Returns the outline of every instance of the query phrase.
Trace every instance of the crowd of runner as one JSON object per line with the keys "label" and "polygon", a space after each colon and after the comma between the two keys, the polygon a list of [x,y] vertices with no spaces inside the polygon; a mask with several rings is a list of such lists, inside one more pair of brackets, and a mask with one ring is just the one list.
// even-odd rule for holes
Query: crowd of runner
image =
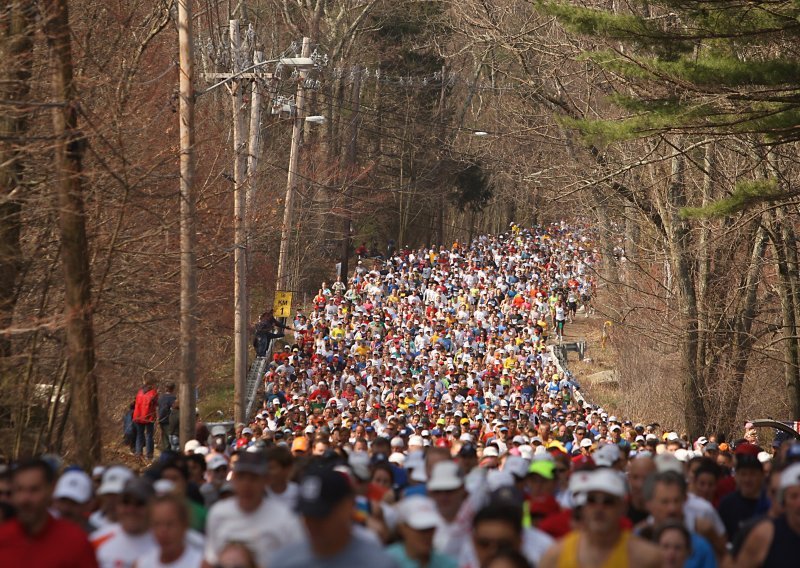
{"label": "crowd of runner", "polygon": [[262,317],[255,344],[260,355],[286,331],[283,341],[274,345],[264,381],[263,405],[248,425],[198,427],[197,438],[177,449],[171,435],[170,408],[177,404],[169,386],[160,396],[153,384],[141,388],[129,417],[132,451],[153,458],[156,425],[160,424],[162,452],[139,473],[121,465],[98,466],[88,473],[50,456],[12,464],[0,477],[0,566],[137,568],[418,567],[442,568],[799,566],[800,543],[800,444],[779,438],[763,447],[754,428],[746,428],[741,439],[725,440],[711,435],[692,440],[658,425],[631,423],[586,402],[575,379],[561,366],[552,349],[575,318],[591,314],[597,251],[588,228],[556,224],[528,230],[514,225],[506,235],[479,237],[469,246],[396,252],[384,261],[360,260],[352,277],[321,288],[310,311],[281,326],[268,312]]}

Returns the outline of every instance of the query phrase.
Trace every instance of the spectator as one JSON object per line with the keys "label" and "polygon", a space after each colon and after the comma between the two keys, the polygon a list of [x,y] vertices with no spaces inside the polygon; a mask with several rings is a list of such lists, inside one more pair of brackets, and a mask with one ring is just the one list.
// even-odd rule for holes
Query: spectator
{"label": "spectator", "polygon": [[170,439],[170,419],[174,404],[177,399],[175,392],[176,386],[174,382],[170,382],[165,385],[165,392],[158,396],[157,408],[159,429],[161,434],[159,448],[162,452],[178,448],[173,448]]}
{"label": "spectator", "polygon": [[148,381],[143,386],[137,393],[135,401],[133,416],[133,420],[136,431],[135,455],[141,457],[144,450],[146,459],[152,460],[154,451],[154,429],[157,416],[158,394],[152,383]]}

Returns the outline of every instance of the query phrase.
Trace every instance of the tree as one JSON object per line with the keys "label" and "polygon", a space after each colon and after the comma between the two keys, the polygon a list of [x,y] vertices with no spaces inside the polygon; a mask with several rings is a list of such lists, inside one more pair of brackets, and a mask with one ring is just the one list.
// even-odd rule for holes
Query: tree
{"label": "tree", "polygon": [[95,353],[88,243],[86,233],[83,194],[83,158],[86,142],[78,126],[78,102],[74,81],[68,6],[66,0],[49,0],[43,4],[47,39],[52,59],[52,85],[53,97],[62,103],[53,110],[53,128],[55,137],[54,166],[57,176],[57,197],[65,290],[65,303],[67,366],[73,410],[71,414],[76,444],[76,461],[87,468],[98,462],[101,456],[98,395],[95,362]]}

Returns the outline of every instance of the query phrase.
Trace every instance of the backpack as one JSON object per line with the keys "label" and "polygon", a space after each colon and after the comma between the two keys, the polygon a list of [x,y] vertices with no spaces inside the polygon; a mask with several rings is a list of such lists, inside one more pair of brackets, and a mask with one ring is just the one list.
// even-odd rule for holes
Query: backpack
{"label": "backpack", "polygon": [[141,388],[136,395],[133,417],[133,422],[140,424],[154,423],[156,421],[157,409],[157,392],[154,388],[146,392]]}

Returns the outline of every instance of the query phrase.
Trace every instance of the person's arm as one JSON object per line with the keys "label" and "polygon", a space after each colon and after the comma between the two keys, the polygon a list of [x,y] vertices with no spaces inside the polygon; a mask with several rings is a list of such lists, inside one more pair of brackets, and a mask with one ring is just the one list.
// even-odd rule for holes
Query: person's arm
{"label": "person's arm", "polygon": [[537,568],[557,568],[558,564],[558,560],[561,550],[561,544],[562,543],[558,542],[553,545],[545,552],[540,561]]}
{"label": "person's arm", "polygon": [[753,528],[743,543],[739,553],[734,560],[734,566],[737,568],[760,568],[764,563],[774,536],[774,525],[770,520],[766,520]]}

